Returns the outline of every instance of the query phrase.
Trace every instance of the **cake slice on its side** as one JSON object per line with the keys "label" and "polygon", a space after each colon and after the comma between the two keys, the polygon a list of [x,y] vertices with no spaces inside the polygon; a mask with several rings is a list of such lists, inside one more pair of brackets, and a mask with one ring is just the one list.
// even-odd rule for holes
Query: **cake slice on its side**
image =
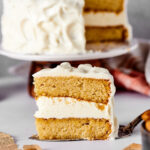
{"label": "cake slice on its side", "polygon": [[35,114],[36,122],[36,126],[39,138],[39,139],[44,140],[48,139],[50,140],[54,139],[57,140],[69,140],[84,139],[93,140],[100,139],[102,140],[107,139],[114,138],[117,132],[117,123],[113,113],[113,100],[115,89],[112,76],[110,74],[106,69],[95,67],[90,66],[92,65],[81,65],[77,68],[71,67],[70,63],[62,63],[62,64],[53,69],[45,69],[38,72],[34,74],[34,78],[35,92],[38,110]]}

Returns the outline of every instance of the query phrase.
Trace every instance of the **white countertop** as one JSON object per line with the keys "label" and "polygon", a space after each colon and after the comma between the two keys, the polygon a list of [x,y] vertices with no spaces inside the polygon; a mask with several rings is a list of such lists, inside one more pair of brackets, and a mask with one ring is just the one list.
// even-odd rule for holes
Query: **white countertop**
{"label": "white countertop", "polygon": [[[23,145],[38,144],[44,150],[75,150],[79,149],[86,150],[121,150],[127,146],[132,143],[141,143],[140,130],[140,126],[136,128],[132,136],[125,138],[117,140],[111,141],[74,141],[58,142],[54,142],[30,140],[31,139],[27,138],[36,133],[33,115],[36,109],[36,105],[34,99],[28,96],[27,90],[26,79],[21,79],[17,77],[15,78],[8,78],[0,79],[0,132],[7,133],[15,137],[14,138],[21,149]],[[150,109],[150,98],[133,92],[118,92],[115,97],[115,111],[117,115],[120,124],[126,124],[132,120],[141,113],[147,109]]]}

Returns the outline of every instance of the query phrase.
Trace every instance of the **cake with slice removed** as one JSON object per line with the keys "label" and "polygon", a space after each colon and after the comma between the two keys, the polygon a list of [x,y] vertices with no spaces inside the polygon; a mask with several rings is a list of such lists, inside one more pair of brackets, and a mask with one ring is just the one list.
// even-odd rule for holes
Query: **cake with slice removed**
{"label": "cake with slice removed", "polygon": [[[2,18],[2,45],[4,49],[13,52],[17,53],[32,54],[81,54],[85,53],[89,51],[88,45],[95,44],[100,44],[104,42],[123,42],[130,41],[132,36],[132,31],[128,21],[126,4],[128,0],[20,0],[3,0],[4,8]],[[95,51],[99,51],[102,49],[99,48]]]}
{"label": "cake with slice removed", "polygon": [[44,140],[73,140],[82,139],[95,140],[99,139],[101,140],[110,139],[115,137],[117,133],[117,129],[118,125],[113,111],[114,111],[113,101],[115,92],[115,87],[113,82],[113,78],[110,74],[106,69],[97,67],[92,67],[90,64],[80,65],[76,68],[72,67],[69,63],[63,63],[55,68],[51,69],[45,69],[38,72],[33,75],[34,79],[34,85],[35,97],[38,108],[38,110],[35,114],[36,122],[36,128],[38,133],[39,139]]}

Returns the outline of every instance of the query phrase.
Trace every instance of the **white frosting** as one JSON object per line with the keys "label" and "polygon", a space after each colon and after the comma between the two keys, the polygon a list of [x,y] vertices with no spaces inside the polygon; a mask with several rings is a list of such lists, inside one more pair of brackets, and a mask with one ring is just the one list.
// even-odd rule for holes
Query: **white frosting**
{"label": "white frosting", "polygon": [[105,108],[104,110],[100,110],[97,105],[102,106],[102,104],[97,104],[97,103],[80,100],[77,100],[73,98],[57,97],[51,98],[43,96],[42,96],[37,99],[37,102],[38,110],[35,114],[35,117],[38,118],[46,118],[44,119],[52,118],[56,118],[60,119],[65,118],[93,118],[97,119],[99,118],[110,119],[111,115],[109,109],[110,106],[104,106]]}
{"label": "white frosting", "polygon": [[110,100],[108,104],[109,105],[103,105],[104,106],[104,110],[99,109],[98,105],[99,106],[103,106],[101,105],[103,104],[98,104],[93,102],[83,101],[79,101],[75,99],[71,98],[66,98],[60,97],[50,98],[43,96],[42,96],[37,99],[37,101],[38,111],[36,112],[34,116],[37,118],[42,118],[46,119],[53,118],[61,119],[66,118],[84,118],[105,119],[109,120],[111,124],[112,132],[110,136],[110,138],[112,138],[116,137],[117,132],[118,128],[118,125],[114,116],[113,111],[113,99]]}
{"label": "white frosting", "polygon": [[85,30],[85,25],[90,26],[100,26],[117,25],[124,24],[129,31],[129,35],[128,40],[132,38],[131,32],[131,28],[128,23],[127,18],[126,11],[124,11],[118,15],[116,15],[113,13],[91,13],[93,12],[83,14],[84,0],[3,0],[4,5],[4,9],[2,19],[2,44],[3,48],[12,52],[35,54],[66,54],[71,53],[73,54],[78,53],[82,53],[89,52],[84,48],[86,47]]}
{"label": "white frosting", "polygon": [[91,12],[86,12],[84,13],[85,25],[88,26],[103,26],[101,27],[109,26],[113,26],[122,25],[126,26],[128,23],[126,12],[124,11],[118,14],[109,12],[95,12],[89,11]]}
{"label": "white frosting", "polygon": [[6,50],[24,53],[51,53],[49,54],[58,53],[81,53],[85,52],[84,21],[83,17],[82,12],[84,5],[84,0],[3,0],[4,6],[4,10],[2,18],[2,31],[3,37],[2,41],[3,46]]}
{"label": "white frosting", "polygon": [[70,76],[74,76],[90,78],[103,79],[108,79],[113,80],[113,77],[112,76],[107,69],[98,67],[92,67],[92,65],[88,64],[82,64],[80,65],[76,68],[71,66],[70,63],[66,62],[65,62],[63,63],[62,63],[55,68],[52,68],[44,69],[38,72],[33,75],[34,78],[40,77],[53,76],[66,76],[66,77]]}

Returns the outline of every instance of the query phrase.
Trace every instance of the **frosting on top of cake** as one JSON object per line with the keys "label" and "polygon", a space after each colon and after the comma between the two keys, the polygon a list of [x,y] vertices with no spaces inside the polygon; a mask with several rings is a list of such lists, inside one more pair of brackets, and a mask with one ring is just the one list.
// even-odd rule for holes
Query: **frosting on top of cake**
{"label": "frosting on top of cake", "polygon": [[85,36],[84,19],[82,13],[84,5],[84,0],[4,0],[4,9],[2,19],[2,33],[3,37],[2,42],[3,46],[6,50],[24,53],[48,53],[52,54],[56,53],[60,54],[61,53],[85,53]]}
{"label": "frosting on top of cake", "polygon": [[82,64],[80,65],[76,68],[71,66],[70,63],[66,62],[64,63],[62,63],[55,68],[52,68],[44,69],[38,72],[33,75],[36,79],[36,77],[53,76],[75,76],[91,78],[104,79],[109,79],[113,80],[112,76],[111,75],[107,69],[98,67],[92,67],[92,65],[88,64]]}

